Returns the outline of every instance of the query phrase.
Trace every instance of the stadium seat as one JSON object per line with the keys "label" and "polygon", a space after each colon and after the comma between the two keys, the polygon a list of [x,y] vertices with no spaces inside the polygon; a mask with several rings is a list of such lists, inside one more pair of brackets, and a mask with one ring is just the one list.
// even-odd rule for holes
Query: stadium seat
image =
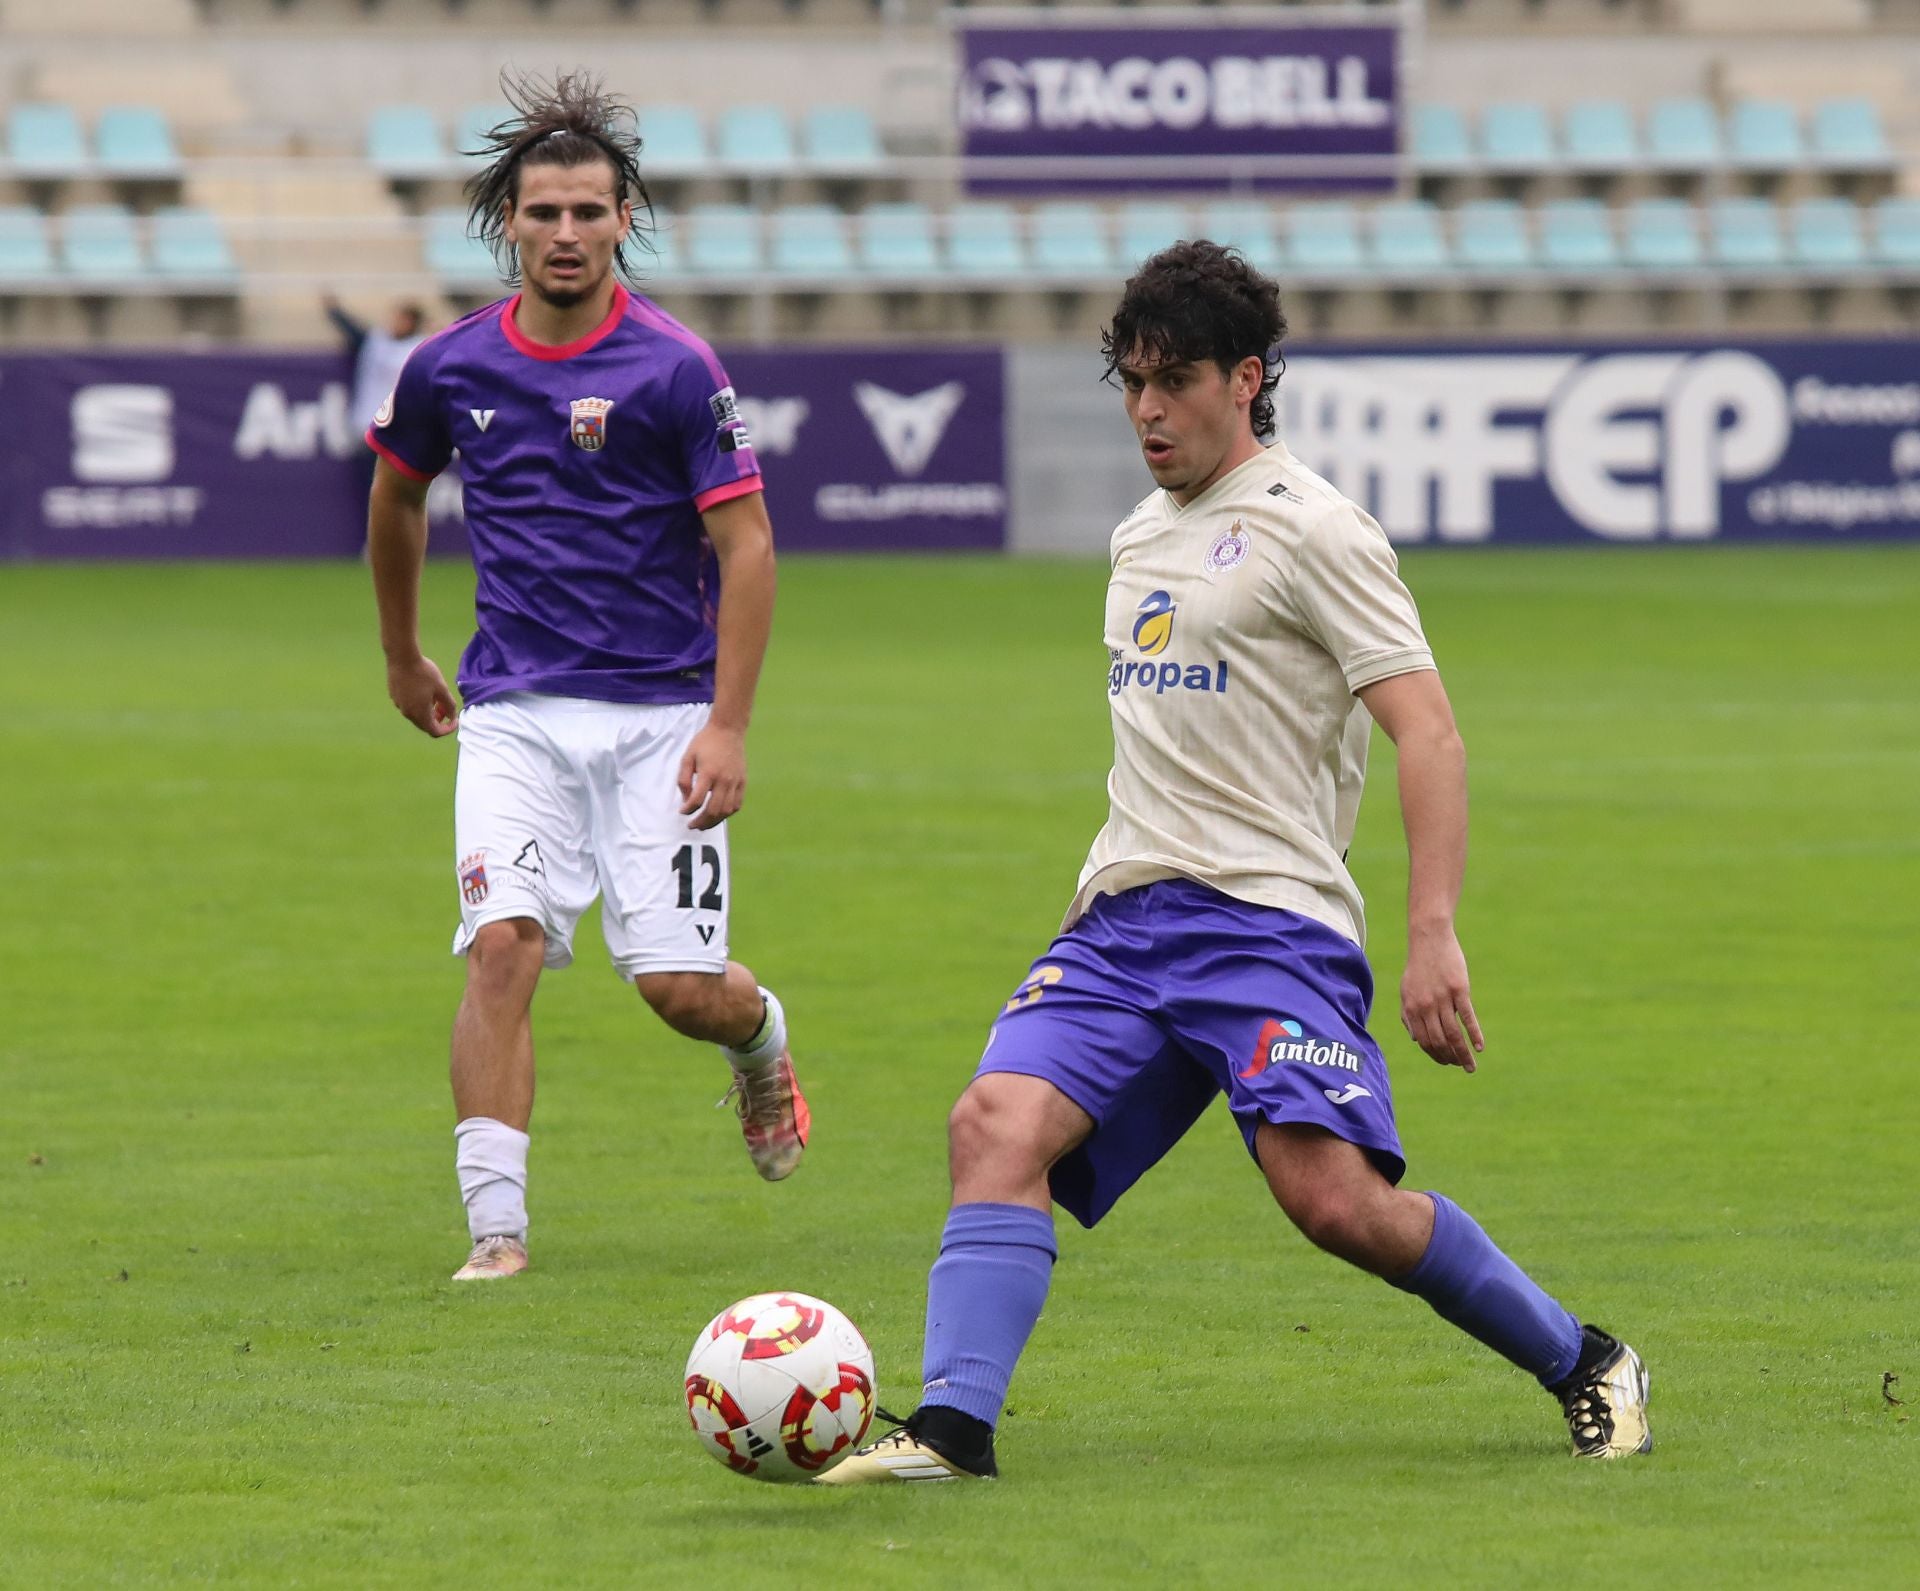
{"label": "stadium seat", "polygon": [[1415,166],[1424,171],[1439,173],[1464,171],[1473,165],[1472,149],[1464,116],[1455,107],[1424,103],[1414,106],[1411,121],[1411,151]]}
{"label": "stadium seat", "polygon": [[1743,100],[1734,107],[1728,125],[1730,163],[1745,169],[1776,171],[1790,169],[1801,163],[1805,154],[1797,116],[1792,106],[1779,101]]}
{"label": "stadium seat", "polygon": [[717,150],[720,161],[736,169],[740,175],[749,176],[778,173],[795,166],[795,151],[791,127],[784,112],[771,105],[734,106],[722,114],[718,127]]}
{"label": "stadium seat", "polygon": [[1816,198],[1800,200],[1791,211],[1790,240],[1792,257],[1800,264],[1823,271],[1841,271],[1862,268],[1867,264],[1867,251],[1857,206],[1845,198]]}
{"label": "stadium seat", "polygon": [[1817,163],[1830,168],[1863,169],[1891,168],[1895,162],[1875,104],[1863,98],[1822,100],[1814,109],[1811,119],[1812,154]]}
{"label": "stadium seat", "polygon": [[1769,199],[1750,197],[1729,197],[1716,200],[1708,211],[1711,254],[1716,264],[1736,269],[1766,270],[1782,268],[1786,263],[1786,251],[1781,234],[1777,209]]}
{"label": "stadium seat", "polygon": [[683,233],[676,218],[657,203],[653,207],[651,226],[646,235],[646,246],[635,247],[631,252],[635,264],[644,277],[651,278],[676,275],[684,271],[681,244]]}
{"label": "stadium seat", "polygon": [[171,207],[157,212],[152,221],[151,254],[154,273],[167,278],[191,278],[210,283],[235,281],[239,272],[219,219],[208,210],[188,207]]}
{"label": "stadium seat", "polygon": [[1640,151],[1631,114],[1622,102],[1611,100],[1595,100],[1576,103],[1566,113],[1563,131],[1565,159],[1570,166],[1588,171],[1624,171],[1632,168],[1640,160]]}
{"label": "stadium seat", "polygon": [[823,106],[808,110],[803,121],[803,143],[807,161],[816,168],[840,172],[860,172],[878,167],[884,161],[884,153],[872,115],[862,106]]}
{"label": "stadium seat", "polygon": [[1285,255],[1278,241],[1273,207],[1261,200],[1220,200],[1205,206],[1201,216],[1201,234],[1216,242],[1238,249],[1256,269],[1270,273],[1285,269]]}
{"label": "stadium seat", "polygon": [[872,273],[885,276],[936,277],[941,270],[932,215],[924,204],[913,202],[894,202],[871,205],[856,218],[858,264]]}
{"label": "stadium seat", "polygon": [[1296,267],[1307,274],[1357,274],[1366,270],[1366,259],[1360,244],[1358,217],[1353,205],[1330,201],[1295,205],[1289,215],[1289,251]]}
{"label": "stadium seat", "polygon": [[704,126],[698,113],[689,107],[678,105],[649,105],[638,112],[638,127],[642,141],[641,164],[643,173],[667,175],[691,174],[705,168],[710,158]]}
{"label": "stadium seat", "polygon": [[76,206],[61,217],[62,263],[67,272],[90,281],[134,280],[146,275],[146,263],[142,253],[133,214],[127,207],[115,203]]}
{"label": "stadium seat", "polygon": [[827,204],[806,204],[776,209],[771,218],[771,262],[774,270],[784,275],[814,278],[852,276],[855,260],[848,242],[845,219],[841,212]]}
{"label": "stadium seat", "polygon": [[1601,272],[1617,269],[1621,261],[1610,214],[1605,204],[1592,198],[1552,200],[1542,207],[1540,219],[1540,245],[1542,262],[1551,269],[1569,272]]}
{"label": "stadium seat", "polygon": [[1697,170],[1718,166],[1722,151],[1718,119],[1712,106],[1703,99],[1670,99],[1654,104],[1647,121],[1648,156],[1652,164],[1667,170]]}
{"label": "stadium seat", "polygon": [[1528,171],[1552,167],[1558,160],[1547,115],[1543,106],[1531,102],[1507,102],[1488,105],[1481,115],[1480,144],[1483,161],[1490,168],[1511,171]]}
{"label": "stadium seat", "polygon": [[1920,197],[1890,197],[1881,200],[1875,209],[1874,256],[1877,262],[1910,270],[1920,269]]}
{"label": "stadium seat", "polygon": [[1064,201],[1039,204],[1030,216],[1030,235],[1034,267],[1041,273],[1067,277],[1107,277],[1117,272],[1105,217],[1091,204]]}
{"label": "stadium seat", "polygon": [[424,247],[425,264],[443,282],[456,286],[497,288],[502,280],[495,258],[485,244],[469,235],[467,212],[461,208],[442,208],[427,216]]}
{"label": "stadium seat", "polygon": [[1455,254],[1460,265],[1471,271],[1494,274],[1531,270],[1536,262],[1523,211],[1517,203],[1505,200],[1481,200],[1461,205],[1454,216]]}
{"label": "stadium seat", "polygon": [[166,116],[154,108],[135,106],[116,106],[103,110],[96,127],[96,153],[100,166],[108,175],[124,178],[171,178],[179,176],[182,164]]}
{"label": "stadium seat", "polygon": [[1436,208],[1425,200],[1387,201],[1375,207],[1369,215],[1373,263],[1388,274],[1405,277],[1445,273],[1453,264]]}
{"label": "stadium seat", "polygon": [[728,204],[707,204],[694,207],[689,213],[690,234],[685,251],[686,264],[695,275],[743,276],[757,274],[766,268],[759,213],[747,206]]}
{"label": "stadium seat", "polygon": [[492,102],[468,106],[455,120],[452,137],[452,154],[461,159],[483,161],[487,158],[484,151],[489,132],[495,126],[514,119],[517,114],[512,107],[503,103]]}
{"label": "stadium seat", "polygon": [[50,242],[46,218],[38,209],[25,206],[0,207],[0,283],[19,283],[53,275],[55,270],[54,253]]}
{"label": "stadium seat", "polygon": [[60,178],[81,175],[90,164],[81,127],[72,109],[63,104],[32,103],[15,105],[7,118],[7,155],[16,175],[29,178]]}
{"label": "stadium seat", "polygon": [[1628,208],[1624,253],[1627,263],[1637,268],[1670,271],[1692,270],[1704,264],[1695,211],[1686,201],[1669,198],[1640,199]]}
{"label": "stadium seat", "polygon": [[996,203],[966,203],[955,206],[949,214],[948,259],[955,272],[974,278],[1015,277],[1026,269],[1027,260],[1013,212],[1008,206]]}
{"label": "stadium seat", "polygon": [[368,123],[367,156],[376,169],[389,178],[428,177],[445,167],[447,157],[435,119],[430,111],[418,105],[389,105],[375,110]]}
{"label": "stadium seat", "polygon": [[[1187,207],[1181,203],[1153,200],[1136,200],[1121,206],[1118,225],[1118,248],[1123,268],[1130,272],[1146,259],[1177,241],[1194,236]],[[1225,242],[1206,225],[1199,234]]]}

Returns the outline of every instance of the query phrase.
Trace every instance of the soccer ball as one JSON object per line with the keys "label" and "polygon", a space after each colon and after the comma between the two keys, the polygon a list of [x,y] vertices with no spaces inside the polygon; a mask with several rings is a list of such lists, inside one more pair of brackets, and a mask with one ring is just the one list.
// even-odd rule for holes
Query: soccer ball
{"label": "soccer ball", "polygon": [[704,1448],[732,1470],[767,1482],[806,1482],[857,1446],[867,1431],[875,1405],[874,1366],[870,1349],[850,1320],[830,1304],[801,1293],[777,1292],[749,1296],[724,1310],[699,1333],[685,1367],[685,1396],[691,1423]]}

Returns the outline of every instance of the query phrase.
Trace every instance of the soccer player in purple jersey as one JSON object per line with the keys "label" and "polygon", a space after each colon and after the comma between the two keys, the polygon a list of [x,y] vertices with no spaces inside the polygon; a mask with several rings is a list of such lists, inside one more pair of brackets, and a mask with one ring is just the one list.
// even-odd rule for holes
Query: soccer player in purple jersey
{"label": "soccer player in purple jersey", "polygon": [[1346,868],[1373,722],[1395,742],[1409,862],[1408,959],[1399,995],[1403,1024],[1431,1059],[1472,1073],[1483,1042],[1454,925],[1468,834],[1464,749],[1416,612],[1381,527],[1268,435],[1283,322],[1276,285],[1231,251],[1206,241],[1180,243],[1148,260],[1126,285],[1105,345],[1156,489],[1115,529],[1105,627],[1115,748],[1109,820],[1095,840],[1063,930],[998,1016],[978,1071],[949,1120],[953,1203],[929,1282],[922,1403],[901,1428],[818,1478],[827,1485],[953,1480],[996,1474],[993,1436],[1017,1359],[1044,1304],[1055,1254],[1052,1202],[1091,1227],[1222,1092],[1274,1199],[1314,1244],[1426,1300],[1441,1316],[1526,1370],[1559,1399],[1578,1455],[1604,1459],[1649,1450],[1645,1368],[1634,1351],[1550,1298],[1450,1199],[1399,1187],[1404,1168],[1384,1059],[1365,1027],[1372,994],[1360,896]]}
{"label": "soccer player in purple jersey", "polygon": [[[631,111],[578,75],[507,84],[517,115],[489,134],[490,164],[468,184],[474,225],[523,290],[453,323],[414,352],[367,435],[380,460],[371,496],[369,544],[391,700],[408,721],[435,738],[459,731],[455,858],[467,979],[450,1046],[458,1177],[474,1246],[456,1280],[508,1277],[527,1265],[526,1166],[535,1078],[530,1009],[542,969],[567,965],[575,923],[597,894],[612,963],[670,1028],[723,1048],[749,1154],[761,1177],[778,1181],[795,1169],[809,1134],[809,1112],[795,1079],[781,1003],[728,953],[729,868],[725,821],[743,804],[748,718],[772,620],[776,563],[760,473],[724,370],[705,342],[628,287],[637,210],[648,211]],[[458,450],[477,579],[476,631],[457,673],[463,709],[418,643],[418,594],[427,534],[426,487]]]}

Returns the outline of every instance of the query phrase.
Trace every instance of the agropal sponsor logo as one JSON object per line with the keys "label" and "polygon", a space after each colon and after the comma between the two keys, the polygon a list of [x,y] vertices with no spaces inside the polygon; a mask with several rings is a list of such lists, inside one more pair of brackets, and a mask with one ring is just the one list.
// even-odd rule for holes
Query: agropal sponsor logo
{"label": "agropal sponsor logo", "polygon": [[1138,660],[1126,658],[1121,649],[1110,649],[1110,664],[1107,680],[1109,695],[1115,698],[1131,686],[1162,696],[1171,691],[1223,693],[1228,689],[1228,667],[1225,659],[1186,663],[1173,659],[1162,660],[1172,643],[1177,605],[1169,592],[1158,589],[1140,602],[1131,630],[1132,643],[1142,656]]}

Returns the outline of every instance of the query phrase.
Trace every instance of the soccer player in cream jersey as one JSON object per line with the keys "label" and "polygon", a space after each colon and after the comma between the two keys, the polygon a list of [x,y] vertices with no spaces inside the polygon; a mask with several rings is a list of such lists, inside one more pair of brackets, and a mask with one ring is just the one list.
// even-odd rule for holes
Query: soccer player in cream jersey
{"label": "soccer player in cream jersey", "polygon": [[1126,286],[1104,344],[1156,489],[1114,531],[1104,634],[1115,748],[1108,821],[1094,842],[1062,932],[1010,998],[949,1124],[953,1203],[929,1281],[922,1403],[902,1427],[818,1478],[824,1484],[948,1481],[996,1474],[993,1434],[1016,1362],[1045,1302],[1055,1253],[1051,1204],[1092,1227],[1222,1091],[1274,1199],[1314,1244],[1410,1293],[1534,1377],[1560,1401],[1578,1455],[1603,1459],[1649,1450],[1645,1369],[1633,1350],[1550,1298],[1451,1200],[1398,1187],[1405,1168],[1383,1057],[1365,1027],[1372,996],[1360,896],[1346,867],[1373,722],[1395,741],[1409,862],[1409,946],[1399,1005],[1408,1033],[1434,1061],[1472,1073],[1483,1042],[1453,921],[1466,859],[1465,753],[1414,606],[1380,526],[1275,443],[1266,447],[1283,322],[1276,285],[1218,244],[1182,242],[1149,259]]}
{"label": "soccer player in cream jersey", "polygon": [[[535,1066],[529,1009],[543,968],[567,965],[576,921],[597,894],[613,966],[671,1028],[724,1049],[748,1149],[759,1175],[777,1181],[794,1170],[808,1137],[809,1113],[795,1079],[780,1002],[728,955],[729,872],[725,820],[741,807],[746,779],[745,734],[774,604],[774,551],[757,465],[725,374],[708,345],[623,284],[637,208],[646,211],[631,111],[579,76],[508,85],[518,114],[489,134],[491,161],[469,184],[475,224],[524,289],[457,322],[416,349],[367,435],[380,458],[370,503],[370,553],[392,702],[429,736],[459,733],[454,857],[467,981],[451,1039],[457,1170],[473,1247],[456,1280],[502,1279],[527,1265],[526,1177]],[[461,711],[418,641],[417,618],[428,484],[458,449],[477,578],[477,631],[460,664]]]}

